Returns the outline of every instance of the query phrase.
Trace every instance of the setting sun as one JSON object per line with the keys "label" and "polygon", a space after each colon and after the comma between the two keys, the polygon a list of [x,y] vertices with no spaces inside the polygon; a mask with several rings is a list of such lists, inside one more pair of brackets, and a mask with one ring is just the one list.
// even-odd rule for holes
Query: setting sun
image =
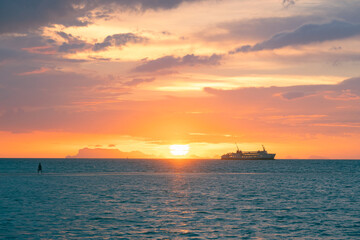
{"label": "setting sun", "polygon": [[187,145],[172,145],[168,148],[170,148],[170,151],[172,155],[177,156],[181,156],[186,155],[189,151],[189,146]]}

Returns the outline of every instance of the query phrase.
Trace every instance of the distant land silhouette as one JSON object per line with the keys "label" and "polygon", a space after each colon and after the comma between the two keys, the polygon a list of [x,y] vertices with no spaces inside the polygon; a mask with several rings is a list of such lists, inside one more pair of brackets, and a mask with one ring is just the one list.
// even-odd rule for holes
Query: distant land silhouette
{"label": "distant land silhouette", "polygon": [[84,149],[79,149],[78,153],[76,155],[72,156],[68,156],[65,158],[156,158],[156,156],[143,153],[139,151],[123,152],[117,149],[94,148],[93,149],[89,148],[88,148],[82,148]]}

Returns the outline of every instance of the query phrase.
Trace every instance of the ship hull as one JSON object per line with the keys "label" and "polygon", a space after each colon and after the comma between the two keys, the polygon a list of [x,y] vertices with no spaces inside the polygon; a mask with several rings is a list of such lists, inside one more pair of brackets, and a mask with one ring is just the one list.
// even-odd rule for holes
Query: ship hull
{"label": "ship hull", "polygon": [[221,160],[275,160],[275,159],[274,157],[270,158],[234,158],[222,157]]}
{"label": "ship hull", "polygon": [[277,154],[268,154],[268,156],[264,157],[254,157],[238,156],[222,156],[221,159],[224,160],[275,160],[275,155]]}

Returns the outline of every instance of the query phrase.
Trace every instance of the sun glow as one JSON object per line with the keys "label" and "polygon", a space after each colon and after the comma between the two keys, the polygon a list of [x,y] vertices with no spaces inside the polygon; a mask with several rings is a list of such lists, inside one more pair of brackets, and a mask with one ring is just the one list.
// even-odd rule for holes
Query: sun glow
{"label": "sun glow", "polygon": [[172,145],[168,148],[170,148],[170,151],[172,155],[177,156],[182,156],[186,155],[189,151],[189,146],[187,145]]}

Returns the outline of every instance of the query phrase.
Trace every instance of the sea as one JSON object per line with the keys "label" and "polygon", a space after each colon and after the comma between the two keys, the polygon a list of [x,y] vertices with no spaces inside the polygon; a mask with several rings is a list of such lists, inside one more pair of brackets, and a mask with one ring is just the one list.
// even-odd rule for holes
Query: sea
{"label": "sea", "polygon": [[[0,159],[0,239],[352,239],[360,239],[360,160],[285,160],[263,161],[250,160],[244,161],[172,159],[174,160],[148,159]],[[42,165],[43,173],[38,175],[37,168],[40,161]]]}

